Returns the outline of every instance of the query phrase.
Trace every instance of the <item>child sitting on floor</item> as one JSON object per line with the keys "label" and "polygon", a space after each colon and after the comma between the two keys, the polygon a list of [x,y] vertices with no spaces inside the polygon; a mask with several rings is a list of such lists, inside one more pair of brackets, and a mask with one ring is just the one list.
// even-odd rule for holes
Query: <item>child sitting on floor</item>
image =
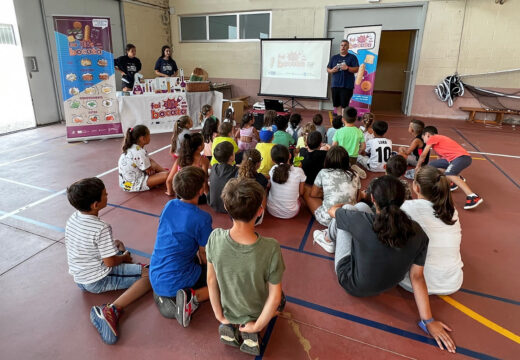
{"label": "child sitting on floor", "polygon": [[[361,185],[360,180],[356,173],[350,170],[349,157],[347,151],[341,147],[337,146],[333,146],[326,154],[325,162],[323,168],[316,177],[309,197],[305,198],[308,208],[321,225],[328,226],[332,220],[327,210],[335,204],[349,204],[353,205],[357,203],[359,196],[359,190]],[[315,237],[318,236],[316,232],[321,230],[315,230]]]}
{"label": "child sitting on floor", "polygon": [[228,107],[225,112],[224,117],[223,123],[230,123],[232,126],[232,134],[235,134],[236,122],[234,116],[235,113],[233,108],[232,107]]}
{"label": "child sitting on floor", "polygon": [[263,122],[263,126],[260,130],[269,130],[273,132],[274,133],[278,130],[276,124],[275,126],[274,121],[277,116],[277,112],[273,110],[266,110],[264,114]]}
{"label": "child sitting on floor", "polygon": [[271,156],[271,150],[276,145],[272,143],[274,133],[269,130],[261,130],[259,134],[260,139],[260,143],[256,144],[256,148],[260,153],[262,158],[260,168],[259,166],[258,172],[265,176],[268,180],[270,178],[269,174],[271,169],[274,165]]}
{"label": "child sitting on floor", "polygon": [[286,131],[288,125],[288,121],[287,117],[283,116],[277,116],[275,119],[275,124],[278,130],[274,133],[273,142],[275,144],[279,144],[288,147],[295,144],[295,141],[291,134]]}
{"label": "child sitting on floor", "polygon": [[343,115],[342,120],[345,126],[335,132],[333,139],[333,145],[338,145],[343,147],[348,152],[350,159],[350,164],[355,165],[359,153],[363,153],[366,145],[365,142],[363,132],[354,125],[357,118],[357,109],[350,107],[343,110]]}
{"label": "child sitting on floor", "polygon": [[[420,156],[424,150],[426,145],[422,138],[422,133],[424,129],[424,123],[420,120],[412,119],[409,125],[408,130],[409,133],[415,137],[408,148],[403,146],[398,148],[399,155],[403,156],[407,160],[407,164],[415,167]],[[405,177],[413,180],[415,171],[414,169],[410,169],[406,174]],[[423,162],[423,166],[429,163],[429,153]]]}
{"label": "child sitting on floor", "polygon": [[327,143],[327,131],[323,125],[322,127],[323,120],[323,116],[319,113],[314,115],[312,121],[315,125],[316,127],[316,131],[320,132],[320,133],[322,136],[323,142]]}
{"label": "child sitting on floor", "polygon": [[173,179],[180,169],[192,165],[201,168],[204,172],[205,176],[204,189],[204,194],[201,195],[200,204],[206,203],[206,196],[209,190],[207,182],[208,176],[209,161],[202,153],[204,146],[202,134],[196,133],[194,134],[186,134],[182,144],[179,156],[176,160],[169,173],[166,183],[167,190],[166,194],[170,196],[174,196],[173,185]]}
{"label": "child sitting on floor", "polygon": [[301,127],[300,125],[302,120],[302,116],[300,114],[296,113],[292,113],[289,118],[289,125],[286,131],[293,137],[294,141],[294,143],[296,143],[298,139],[298,132],[300,131]]}
{"label": "child sitting on floor", "polygon": [[368,156],[358,155],[357,161],[365,168],[370,171],[377,172],[384,172],[386,163],[392,154],[392,141],[384,137],[388,129],[388,124],[384,121],[376,121],[373,125],[373,129],[375,137],[372,139],[366,142],[365,152]]}
{"label": "child sitting on floor", "polygon": [[210,175],[210,182],[209,187],[208,202],[212,209],[218,212],[225,213],[227,212],[224,206],[221,196],[222,190],[229,180],[236,177],[237,172],[237,168],[234,164],[235,160],[233,144],[225,140],[217,145],[214,150],[214,158],[218,161],[212,168]]}
{"label": "child sitting on floor", "polygon": [[144,146],[150,143],[150,133],[147,127],[143,125],[138,125],[127,130],[122,148],[123,153],[121,155],[118,162],[119,178],[119,185],[124,191],[133,192],[145,191],[151,188],[165,183],[168,175],[167,170],[162,167],[152,159],[144,148]]}
{"label": "child sitting on floor", "polygon": [[99,333],[103,342],[107,344],[113,344],[119,339],[118,322],[123,309],[135,301],[151,289],[148,274],[148,269],[139,264],[132,264],[132,256],[125,248],[121,241],[113,239],[111,226],[99,218],[99,213],[107,204],[107,191],[102,181],[98,178],[87,178],[74,183],[67,188],[67,196],[70,203],[77,211],[71,215],[67,222],[65,232],[65,241],[69,270],[79,288],[90,293],[102,293],[115,290],[128,289],[110,304],[92,307],[90,313],[90,320]]}
{"label": "child sitting on floor", "polygon": [[[461,227],[456,209],[451,198],[448,179],[439,170],[431,166],[423,166],[417,173],[413,185],[414,191],[419,199],[405,201],[400,208],[409,215],[411,219],[419,223],[429,239],[428,248],[424,269],[424,276],[429,294],[448,295],[460,290],[463,280],[463,264],[460,251],[461,237]],[[408,273],[399,285],[409,291],[413,291],[410,280]]]}
{"label": "child sitting on floor", "polygon": [[358,128],[363,132],[365,140],[365,143],[374,138],[374,132],[372,127],[375,118],[373,113],[367,112],[369,113],[365,113],[362,117],[362,121],[363,125]]}
{"label": "child sitting on floor", "polygon": [[246,151],[244,150],[254,149],[259,139],[259,135],[257,129],[253,127],[254,118],[252,113],[248,113],[243,115],[240,127],[235,133],[235,137],[238,141],[238,147],[240,151]]}
{"label": "child sitting on floor", "polygon": [[213,118],[211,119],[216,120],[218,119],[214,116],[214,112],[212,106],[208,104],[202,106],[199,116],[199,125],[203,127],[208,118]]}
{"label": "child sitting on floor", "polygon": [[271,187],[268,197],[267,204],[267,210],[273,216],[284,219],[289,219],[294,217],[299,213],[300,207],[300,202],[299,197],[304,194],[306,176],[301,168],[292,166],[289,162],[290,158],[289,149],[283,145],[275,145],[271,151],[271,156],[275,164],[270,171]]}
{"label": "child sitting on floor", "polygon": [[[217,137],[213,139],[212,148],[212,158],[210,163],[212,166],[218,163],[218,161],[214,155],[214,151],[217,145],[223,142],[229,142],[233,146],[234,152],[236,154],[239,150],[238,146],[235,141],[231,136],[232,127],[230,123],[222,123],[219,128],[219,132]],[[233,164],[235,163],[233,160]]]}
{"label": "child sitting on floor", "polygon": [[180,148],[184,139],[184,134],[190,134],[190,129],[193,125],[192,119],[188,115],[184,115],[175,121],[172,135],[171,142],[170,152],[174,161],[175,161],[179,154]]}
{"label": "child sitting on floor", "polygon": [[264,194],[262,187],[253,179],[234,179],[229,181],[222,193],[224,204],[233,220],[232,229],[215,229],[210,236],[206,248],[208,264],[208,285],[211,304],[216,318],[220,322],[219,329],[220,339],[224,344],[239,348],[243,352],[253,355],[260,355],[260,347],[259,332],[264,329],[277,312],[282,312],[285,304],[281,281],[285,267],[280,247],[275,239],[263,237],[255,232],[255,222],[262,214],[264,210],[261,205]]}
{"label": "child sitting on floor", "polygon": [[192,313],[198,308],[199,303],[209,299],[208,290],[206,282],[206,264],[205,247],[209,236],[212,231],[212,219],[211,215],[197,207],[199,197],[203,194],[206,175],[202,169],[194,166],[183,167],[175,176],[174,181],[175,193],[181,198],[169,201],[162,211],[157,231],[157,235],[150,265],[150,280],[153,290],[154,299],[161,315],[167,318],[175,318],[185,328],[189,325]]}
{"label": "child sitting on floor", "polygon": [[472,159],[468,152],[460,145],[447,136],[439,135],[437,129],[432,126],[426,126],[423,132],[423,141],[427,144],[418,161],[415,171],[417,172],[425,161],[431,149],[435,151],[440,158],[434,161],[429,164],[440,169],[450,181],[450,191],[456,190],[460,187],[466,194],[466,202],[463,209],[472,209],[480,205],[484,201],[481,197],[472,191],[466,183],[464,178],[459,175],[463,170],[471,165]]}
{"label": "child sitting on floor", "polygon": [[324,165],[326,154],[327,156],[327,151],[323,150],[320,150],[322,139],[321,134],[317,131],[315,131],[310,133],[307,137],[307,147],[299,149],[299,155],[303,158],[301,161],[301,166],[306,176],[306,185],[312,187],[313,184],[316,177]]}
{"label": "child sitting on floor", "polygon": [[405,188],[405,200],[409,200],[412,199],[412,193],[410,188],[410,184],[406,180],[401,178],[405,173],[407,169],[407,164],[405,159],[401,156],[397,155],[392,155],[386,164],[386,174],[394,177],[399,179],[403,184]]}
{"label": "child sitting on floor", "polygon": [[332,121],[332,127],[327,130],[327,144],[331,146],[333,142],[333,138],[336,131],[342,127],[343,127],[343,124],[341,116],[334,116],[333,120]]}
{"label": "child sitting on floor", "polygon": [[[238,179],[245,178],[254,179],[264,188],[265,194],[264,198],[262,202],[262,206],[265,210],[266,207],[267,195],[267,190],[269,183],[268,179],[262,174],[258,172],[260,166],[262,161],[262,157],[260,152],[256,149],[251,149],[244,152],[242,162],[238,170],[237,177]],[[256,225],[260,225],[262,223],[264,214],[262,214],[261,218],[257,219]]]}
{"label": "child sitting on floor", "polygon": [[209,118],[205,123],[202,129],[201,133],[203,137],[204,141],[204,149],[203,154],[207,157],[210,162],[212,158],[212,147],[214,138],[218,135],[219,122],[218,119]]}
{"label": "child sitting on floor", "polygon": [[300,149],[306,147],[306,142],[307,138],[310,133],[316,131],[316,126],[312,123],[310,122],[303,125],[299,132],[299,136],[297,141],[296,148]]}

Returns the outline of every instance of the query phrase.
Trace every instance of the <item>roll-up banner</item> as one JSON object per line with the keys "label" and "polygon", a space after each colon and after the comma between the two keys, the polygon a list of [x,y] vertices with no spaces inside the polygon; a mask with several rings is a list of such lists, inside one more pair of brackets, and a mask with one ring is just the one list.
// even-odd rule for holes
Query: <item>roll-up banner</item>
{"label": "roll-up banner", "polygon": [[345,27],[344,32],[344,39],[349,40],[349,52],[357,57],[359,64],[359,69],[355,76],[355,85],[352,98],[351,97],[350,106],[356,108],[358,112],[358,117],[370,111],[375,80],[382,25],[372,25],[374,26],[350,27]]}
{"label": "roll-up banner", "polygon": [[64,112],[66,123],[67,141],[77,141],[89,139],[97,139],[122,136],[122,129],[118,111],[118,105],[116,94],[114,60],[111,37],[110,19],[105,17],[61,16],[53,17],[61,84]]}

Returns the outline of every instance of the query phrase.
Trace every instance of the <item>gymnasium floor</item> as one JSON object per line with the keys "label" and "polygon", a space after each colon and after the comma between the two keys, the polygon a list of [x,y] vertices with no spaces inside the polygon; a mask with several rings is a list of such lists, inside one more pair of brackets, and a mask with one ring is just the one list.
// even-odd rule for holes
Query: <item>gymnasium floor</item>
{"label": "gymnasium floor", "polygon": [[[484,204],[471,211],[462,210],[464,195],[460,190],[453,193],[463,227],[462,257],[465,265],[463,289],[448,297],[430,296],[434,317],[453,327],[452,335],[458,347],[456,356],[440,351],[417,326],[418,315],[412,295],[398,287],[378,297],[360,299],[347,295],[337,283],[331,256],[312,244],[312,231],[319,228],[306,208],[293,220],[276,220],[268,215],[257,230],[264,235],[274,237],[280,242],[286,266],[283,287],[288,300],[284,315],[272,320],[263,336],[262,359],[437,359],[441,358],[514,359],[520,355],[520,282],[519,278],[520,238],[520,134],[507,125],[501,128],[472,125],[459,121],[425,120],[427,124],[437,125],[441,133],[454,138],[470,151],[507,154],[516,158],[473,153],[473,164],[464,174],[471,188],[484,198]],[[124,241],[134,255],[134,261],[147,262],[153,248],[159,215],[168,198],[161,188],[143,193],[125,193],[118,188],[116,167],[122,139],[67,144],[64,126],[55,125],[12,134],[0,137],[0,290],[0,353],[2,359],[61,359],[150,358],[197,359],[252,358],[220,343],[217,334],[217,325],[208,301],[193,316],[190,328],[182,329],[176,321],[161,317],[150,294],[128,308],[120,323],[120,341],[114,346],[104,345],[89,320],[90,306],[112,301],[119,293],[96,295],[83,293],[74,283],[68,272],[64,242],[64,225],[73,210],[63,193],[66,186],[79,178],[98,176],[105,182],[108,191],[109,205],[100,216],[112,225],[115,237]],[[169,134],[157,134],[147,148],[153,158],[166,167],[171,167],[168,148]],[[408,119],[378,116],[391,124],[388,136],[397,144],[408,144],[411,137],[406,132]],[[215,213],[204,206],[213,216],[214,227],[229,227],[231,223],[227,216]]]}

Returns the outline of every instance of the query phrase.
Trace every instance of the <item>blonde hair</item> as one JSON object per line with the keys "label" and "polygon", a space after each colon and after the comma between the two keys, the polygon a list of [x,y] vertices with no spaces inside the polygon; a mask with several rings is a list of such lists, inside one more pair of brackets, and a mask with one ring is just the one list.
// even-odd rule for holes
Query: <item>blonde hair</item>
{"label": "blonde hair", "polygon": [[308,123],[306,123],[300,130],[299,135],[302,136],[306,144],[307,137],[310,133],[316,131],[316,126],[314,123],[310,122]]}

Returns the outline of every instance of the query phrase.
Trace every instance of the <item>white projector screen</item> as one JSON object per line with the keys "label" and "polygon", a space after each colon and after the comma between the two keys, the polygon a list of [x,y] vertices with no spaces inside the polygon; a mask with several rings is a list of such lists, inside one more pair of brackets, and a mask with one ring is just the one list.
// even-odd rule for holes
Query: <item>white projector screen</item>
{"label": "white projector screen", "polygon": [[327,99],[328,74],[326,70],[330,55],[332,39],[261,39],[261,69],[260,96],[275,96],[305,98]]}

